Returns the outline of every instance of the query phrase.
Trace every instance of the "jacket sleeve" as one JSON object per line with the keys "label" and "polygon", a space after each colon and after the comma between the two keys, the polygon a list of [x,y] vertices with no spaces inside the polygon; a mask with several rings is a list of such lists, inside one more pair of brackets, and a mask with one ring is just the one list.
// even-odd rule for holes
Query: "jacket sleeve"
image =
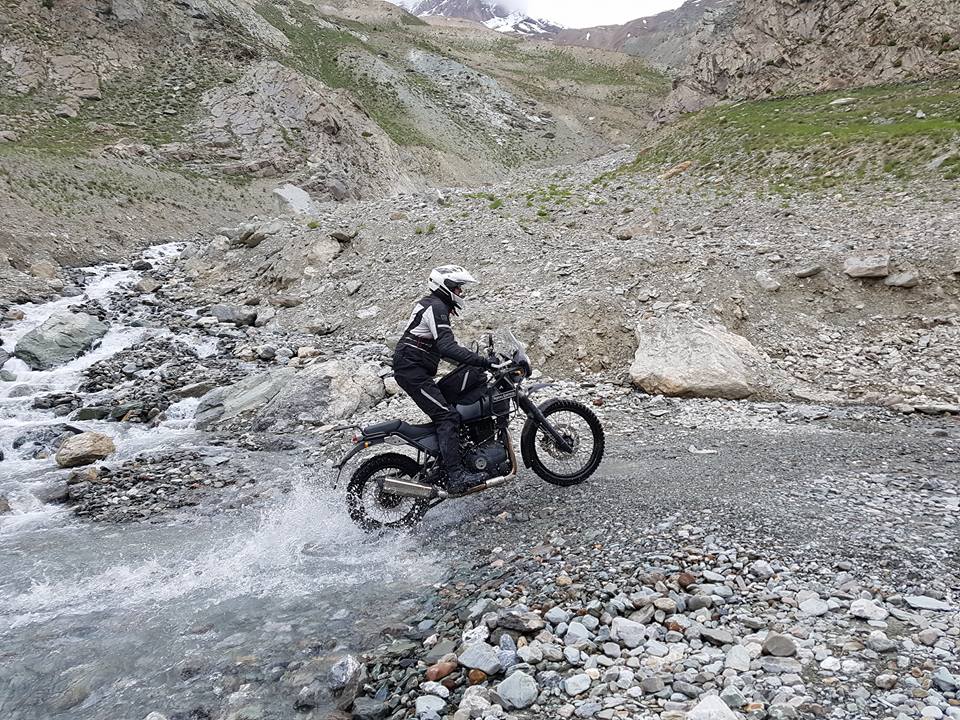
{"label": "jacket sleeve", "polygon": [[483,367],[487,366],[487,360],[482,356],[458,344],[454,336],[450,323],[449,313],[445,310],[437,310],[435,314],[435,322],[437,347],[442,357],[463,364]]}

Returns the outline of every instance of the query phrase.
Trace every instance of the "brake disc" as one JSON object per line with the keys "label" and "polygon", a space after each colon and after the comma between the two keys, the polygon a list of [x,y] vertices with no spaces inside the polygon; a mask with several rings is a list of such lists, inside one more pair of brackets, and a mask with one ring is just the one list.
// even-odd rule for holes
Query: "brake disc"
{"label": "brake disc", "polygon": [[576,454],[580,445],[579,433],[573,428],[567,425],[554,425],[555,430],[572,446],[572,452],[568,453],[564,452],[558,448],[551,436],[545,432],[540,435],[540,447],[555,459],[562,460],[568,458],[572,455]]}

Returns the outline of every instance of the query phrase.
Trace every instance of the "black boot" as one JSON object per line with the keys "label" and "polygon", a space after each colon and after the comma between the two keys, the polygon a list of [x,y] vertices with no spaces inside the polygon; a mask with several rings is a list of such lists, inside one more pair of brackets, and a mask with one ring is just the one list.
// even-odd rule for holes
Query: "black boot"
{"label": "black boot", "polygon": [[454,495],[461,495],[465,494],[472,489],[485,483],[487,479],[487,475],[483,473],[471,473],[462,468],[448,472],[448,477],[447,488],[448,492]]}

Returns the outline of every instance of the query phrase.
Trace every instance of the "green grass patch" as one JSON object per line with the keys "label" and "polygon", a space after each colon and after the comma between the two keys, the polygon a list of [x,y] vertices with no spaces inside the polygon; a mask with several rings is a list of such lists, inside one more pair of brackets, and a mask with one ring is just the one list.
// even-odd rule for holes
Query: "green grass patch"
{"label": "green grass patch", "polygon": [[[594,184],[606,183],[624,173],[643,171],[661,172],[681,162],[692,159],[695,173],[726,173],[758,179],[776,192],[834,187],[852,180],[894,179],[902,181],[932,173],[953,180],[953,164],[944,163],[938,172],[928,170],[931,161],[947,152],[960,137],[960,90],[956,83],[930,82],[852,90],[765,101],[747,102],[713,107],[682,119],[676,126],[662,130],[631,164],[594,179]],[[853,102],[835,105],[830,103],[843,98],[853,98]]]}

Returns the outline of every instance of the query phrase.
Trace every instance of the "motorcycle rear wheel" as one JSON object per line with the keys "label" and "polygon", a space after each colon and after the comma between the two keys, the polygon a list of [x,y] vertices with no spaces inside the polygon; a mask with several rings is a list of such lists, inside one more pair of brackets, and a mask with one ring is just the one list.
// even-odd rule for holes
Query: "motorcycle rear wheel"
{"label": "motorcycle rear wheel", "polygon": [[420,472],[420,465],[410,457],[396,453],[384,453],[371,458],[360,465],[351,477],[347,487],[347,505],[351,519],[364,530],[371,531],[408,528],[420,522],[429,507],[429,503],[425,499],[391,495],[383,492],[378,481],[386,477],[415,480]]}
{"label": "motorcycle rear wheel", "polygon": [[576,401],[552,398],[541,405],[540,410],[553,427],[574,447],[574,453],[564,453],[557,448],[552,438],[530,418],[525,423],[521,438],[521,453],[525,462],[543,481],[560,486],[571,486],[584,482],[595,472],[603,458],[605,443],[604,431],[598,418],[588,407]]}

